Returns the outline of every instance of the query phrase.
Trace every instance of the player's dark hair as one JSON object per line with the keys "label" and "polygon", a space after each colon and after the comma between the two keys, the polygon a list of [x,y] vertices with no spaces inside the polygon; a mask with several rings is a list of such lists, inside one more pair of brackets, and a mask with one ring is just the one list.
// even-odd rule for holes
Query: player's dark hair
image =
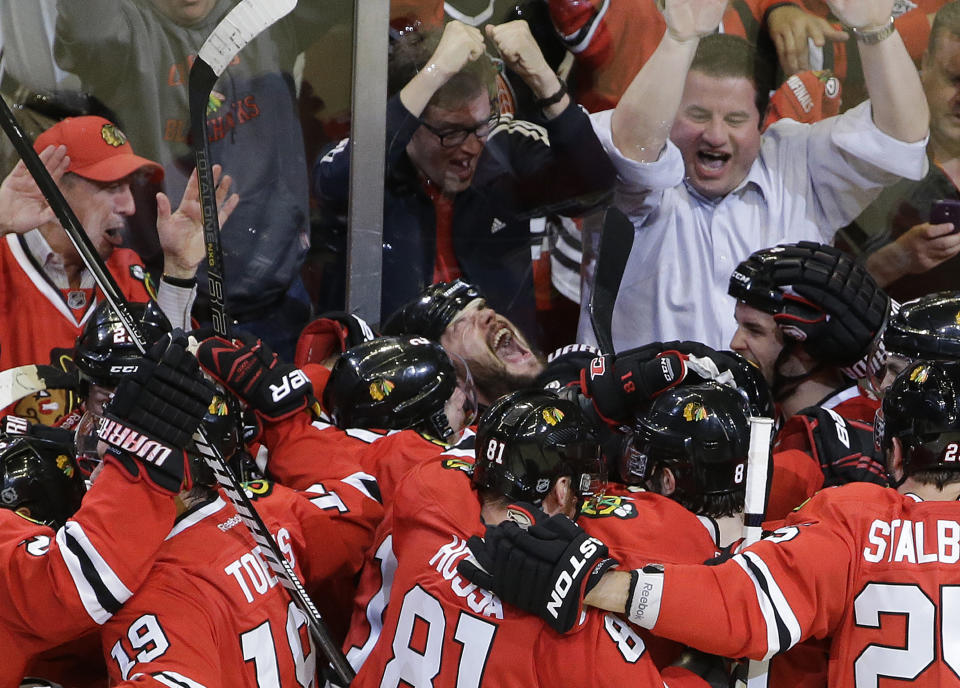
{"label": "player's dark hair", "polygon": [[960,471],[944,469],[942,470],[933,470],[915,471],[910,477],[917,482],[928,485],[933,485],[942,490],[946,485],[960,483]]}
{"label": "player's dark hair", "polygon": [[[388,94],[392,96],[399,92],[426,64],[438,45],[442,34],[441,30],[403,32],[391,45],[388,69]],[[475,97],[485,90],[491,99],[495,99],[497,92],[496,78],[498,69],[488,56],[484,55],[468,63],[435,92],[428,104],[445,109],[452,109]]]}
{"label": "player's dark hair", "polygon": [[935,17],[929,37],[928,46],[928,51],[932,53],[936,50],[937,39],[943,34],[948,34],[960,40],[960,2],[954,1],[945,5],[938,10]]}
{"label": "player's dark hair", "polygon": [[[688,491],[678,484],[674,492],[668,496],[685,508],[695,514],[715,518],[734,515],[743,511],[745,494],[745,488],[736,489],[727,493],[715,493],[707,494]],[[656,468],[652,480],[648,483],[654,490],[659,492],[660,475],[667,466],[662,465]],[[675,471],[677,467],[670,467]]]}
{"label": "player's dark hair", "polygon": [[770,94],[775,78],[775,67],[766,60],[759,59],[755,47],[742,37],[726,34],[711,34],[701,39],[690,67],[690,71],[697,71],[708,76],[717,78],[740,77],[748,79],[755,87],[755,102],[762,124],[769,102]]}

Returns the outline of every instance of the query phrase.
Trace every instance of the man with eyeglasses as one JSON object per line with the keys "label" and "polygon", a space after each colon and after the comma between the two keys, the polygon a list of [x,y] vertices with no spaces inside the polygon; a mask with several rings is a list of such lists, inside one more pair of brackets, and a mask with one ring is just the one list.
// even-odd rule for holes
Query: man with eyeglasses
{"label": "man with eyeglasses", "polygon": [[[407,32],[392,44],[387,119],[387,157],[381,313],[388,314],[414,298],[429,284],[463,277],[483,289],[489,304],[531,334],[534,321],[534,295],[531,264],[529,219],[549,208],[552,212],[581,213],[588,204],[574,200],[588,194],[598,195],[612,188],[616,176],[583,112],[572,102],[563,83],[548,65],[524,20],[486,27],[486,33],[506,64],[531,88],[543,118],[537,125],[500,112],[496,96],[496,66],[485,51],[483,34],[477,29],[452,20],[440,34]],[[321,203],[323,240],[316,241],[334,254],[326,268],[319,300],[321,310],[343,308],[346,252],[345,218],[349,189],[350,139],[345,139],[316,163],[314,189]]]}

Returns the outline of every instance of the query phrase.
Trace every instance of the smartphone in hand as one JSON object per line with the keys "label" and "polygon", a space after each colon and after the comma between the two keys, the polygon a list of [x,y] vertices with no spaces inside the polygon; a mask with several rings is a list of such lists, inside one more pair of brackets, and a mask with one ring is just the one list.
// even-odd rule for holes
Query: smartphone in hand
{"label": "smartphone in hand", "polygon": [[960,200],[948,199],[934,201],[931,207],[929,223],[933,224],[952,223],[954,228],[952,233],[956,233],[960,232]]}

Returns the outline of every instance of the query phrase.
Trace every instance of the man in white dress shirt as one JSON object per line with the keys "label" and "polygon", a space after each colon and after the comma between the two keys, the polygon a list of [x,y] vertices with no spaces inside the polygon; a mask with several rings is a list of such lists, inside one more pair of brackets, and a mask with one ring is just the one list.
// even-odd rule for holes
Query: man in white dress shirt
{"label": "man in white dress shirt", "polygon": [[655,341],[687,339],[726,349],[735,331],[734,298],[727,296],[727,283],[735,266],[757,249],[805,239],[831,243],[835,229],[849,223],[881,190],[901,177],[920,179],[925,172],[929,113],[916,70],[890,18],[894,0],[827,0],[831,8],[856,37],[871,99],[843,114],[809,126],[782,119],[760,134],[762,95],[767,92],[748,44],[732,36],[712,35],[720,20],[727,0],[667,0],[661,3],[668,28],[656,51],[635,78],[615,109],[592,115],[594,127],[620,175],[616,203],[632,219],[636,233],[614,312],[613,337],[617,351]]}

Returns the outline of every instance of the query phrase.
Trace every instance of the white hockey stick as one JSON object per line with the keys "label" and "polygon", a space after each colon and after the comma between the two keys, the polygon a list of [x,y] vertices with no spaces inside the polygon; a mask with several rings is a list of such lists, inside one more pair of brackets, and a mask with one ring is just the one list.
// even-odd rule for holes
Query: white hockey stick
{"label": "white hockey stick", "polygon": [[[770,418],[750,416],[750,432],[744,506],[743,541],[741,549],[752,544],[761,538],[765,512],[770,454],[771,438],[774,422]],[[746,676],[738,680],[738,685],[745,685],[749,688],[765,688],[768,683],[769,661],[747,661]]]}
{"label": "white hockey stick", "polygon": [[[215,332],[220,336],[229,337],[224,288],[223,261],[215,186],[207,139],[206,112],[210,94],[217,80],[232,60],[249,41],[294,9],[298,0],[243,0],[227,14],[201,46],[190,72],[188,88],[192,141],[196,164],[206,247],[211,318]],[[288,591],[295,604],[304,615],[310,632],[344,685],[349,685],[354,674],[340,648],[333,640],[320,614],[303,585],[258,515],[239,482],[222,460],[207,454],[204,447],[199,447],[213,470],[217,480],[261,548],[271,568]]]}
{"label": "white hockey stick", "polygon": [[0,409],[5,408],[30,395],[49,389],[73,389],[76,385],[76,376],[52,366],[36,365],[31,364],[13,368],[0,372]]}

